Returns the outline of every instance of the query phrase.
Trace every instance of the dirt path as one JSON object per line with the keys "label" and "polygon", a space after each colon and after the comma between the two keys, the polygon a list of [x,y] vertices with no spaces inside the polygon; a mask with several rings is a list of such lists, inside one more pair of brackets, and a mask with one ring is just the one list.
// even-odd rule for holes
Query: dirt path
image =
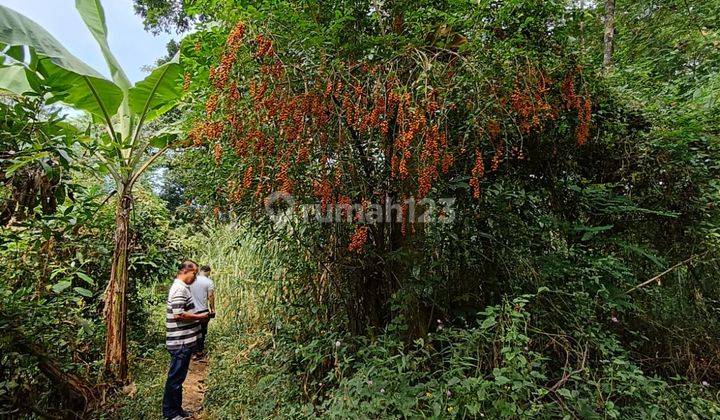
{"label": "dirt path", "polygon": [[206,390],[205,380],[207,376],[207,372],[208,364],[207,360],[200,362],[192,360],[186,379],[183,386],[183,408],[194,415],[191,418],[199,420],[207,418],[202,410],[203,406],[204,395]]}

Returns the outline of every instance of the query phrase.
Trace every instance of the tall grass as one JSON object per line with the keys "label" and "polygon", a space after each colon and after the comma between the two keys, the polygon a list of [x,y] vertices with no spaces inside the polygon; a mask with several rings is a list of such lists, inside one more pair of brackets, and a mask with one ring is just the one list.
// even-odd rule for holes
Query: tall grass
{"label": "tall grass", "polygon": [[[232,393],[239,383],[229,383],[228,377],[239,378],[244,355],[260,341],[269,339],[269,318],[276,294],[275,289],[281,272],[274,244],[259,240],[240,224],[218,224],[206,223],[190,230],[185,226],[174,232],[170,240],[190,258],[202,265],[210,265],[216,288],[216,301],[217,317],[210,324],[208,342],[212,361],[209,369],[207,408],[203,418],[226,418],[227,392]],[[169,357],[164,345],[165,329],[165,301],[172,276],[155,283],[143,285],[133,303],[138,318],[144,318],[141,330],[131,330],[130,348],[133,383],[115,398],[103,413],[97,413],[96,418],[159,418],[163,391]]]}
{"label": "tall grass", "polygon": [[239,398],[239,394],[255,394],[249,391],[258,378],[249,363],[249,355],[255,348],[265,348],[272,340],[272,313],[282,284],[283,272],[276,243],[260,239],[241,224],[228,224],[222,225],[206,223],[184,236],[188,242],[186,247],[193,250],[189,256],[202,265],[209,265],[212,269],[211,277],[215,284],[216,308],[217,316],[209,325],[208,345],[210,362],[204,406],[206,418],[229,418],[246,417],[246,408],[251,405],[250,398]]}
{"label": "tall grass", "polygon": [[267,322],[266,315],[274,300],[275,280],[279,277],[281,270],[275,257],[277,249],[271,244],[259,240],[240,224],[217,225],[206,224],[189,236],[190,246],[193,251],[192,257],[199,265],[209,265],[212,269],[211,279],[215,282],[217,317],[211,324],[214,331],[233,335],[255,329]]}

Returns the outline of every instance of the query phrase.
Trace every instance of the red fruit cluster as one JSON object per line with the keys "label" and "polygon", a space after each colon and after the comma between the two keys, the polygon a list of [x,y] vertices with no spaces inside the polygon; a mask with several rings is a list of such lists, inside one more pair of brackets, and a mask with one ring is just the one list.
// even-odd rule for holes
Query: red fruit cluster
{"label": "red fruit cluster", "polygon": [[226,44],[230,51],[237,53],[242,43],[245,32],[245,25],[243,21],[238,21],[228,36]]}
{"label": "red fruit cluster", "polygon": [[584,101],[578,101],[577,109],[578,113],[578,124],[576,128],[576,136],[577,142],[580,146],[584,145],[588,137],[589,133],[589,129],[591,118],[591,114],[592,108],[590,99],[586,98],[585,97]]}
{"label": "red fruit cluster", "polygon": [[564,100],[566,109],[571,110],[576,110],[577,114],[577,123],[575,132],[577,144],[581,146],[585,144],[589,135],[589,128],[592,116],[592,106],[591,101],[587,92],[582,96],[576,94],[575,87],[575,82],[576,72],[580,70],[576,68],[575,72],[568,73],[562,83],[561,91],[562,99]]}
{"label": "red fruit cluster", "polygon": [[216,164],[216,165],[220,165],[222,161],[223,148],[220,142],[216,142],[214,148],[214,157]]}
{"label": "red fruit cluster", "polygon": [[358,226],[355,231],[350,240],[348,248],[349,252],[361,253],[363,250],[368,238],[368,232],[369,228],[365,226]]}
{"label": "red fruit cluster", "polygon": [[250,187],[253,181],[253,167],[249,166],[245,171],[243,178],[242,186],[246,189]]}
{"label": "red fruit cluster", "polygon": [[208,119],[212,117],[214,113],[217,108],[218,102],[218,97],[217,93],[213,93],[208,99],[205,106],[206,112],[206,116]]}
{"label": "red fruit cluster", "polygon": [[183,92],[187,92],[189,89],[191,82],[191,77],[190,73],[185,72],[183,76]]}
{"label": "red fruit cluster", "polygon": [[475,162],[471,172],[471,177],[469,183],[472,189],[474,198],[479,198],[481,194],[481,188],[480,184],[481,180],[485,175],[484,159],[483,158],[482,151],[477,150],[475,154]]}
{"label": "red fruit cluster", "polygon": [[262,58],[268,56],[273,56],[274,54],[272,43],[272,41],[260,34],[254,39],[257,45],[255,56],[257,58]]}
{"label": "red fruit cluster", "polygon": [[241,47],[245,32],[245,26],[243,22],[238,22],[232,30],[227,38],[225,51],[221,58],[219,66],[210,70],[210,79],[212,84],[216,89],[221,90],[226,87],[231,72],[237,60],[237,55],[240,48]]}
{"label": "red fruit cluster", "polygon": [[316,180],[313,183],[313,188],[314,194],[320,201],[321,207],[321,211],[325,212],[330,204],[332,204],[333,190],[333,186],[329,181],[325,180],[320,181]]}
{"label": "red fruit cluster", "polygon": [[[373,64],[349,62],[321,68],[314,77],[308,77],[292,66],[286,66],[267,35],[257,33],[251,42],[244,42],[246,27],[239,22],[228,37],[226,49],[217,68],[210,71],[213,90],[205,105],[205,120],[191,130],[190,137],[195,144],[214,143],[216,162],[221,163],[223,150],[232,149],[244,171],[233,180],[233,201],[249,197],[245,192],[253,192],[258,201],[271,190],[318,198],[323,212],[337,204],[371,201],[386,195],[421,198],[428,196],[451,168],[470,168],[470,184],[473,197],[479,198],[486,171],[495,172],[507,158],[525,159],[524,152],[513,143],[519,136],[532,139],[553,124],[560,112],[577,111],[576,141],[582,145],[588,136],[591,113],[589,95],[576,95],[575,76],[564,77],[559,90],[544,71],[530,66],[521,70],[508,86],[492,81],[487,84],[485,94],[492,99],[482,110],[473,98],[454,99],[458,94],[455,82],[447,75],[439,77],[423,90],[415,82],[402,80],[394,63]],[[258,70],[248,79],[246,65],[241,72],[235,70],[237,57],[251,57],[246,64]],[[356,229],[353,249],[359,249],[367,228]],[[443,71],[458,74],[463,68],[449,63]],[[407,213],[403,211],[402,231],[406,231]]]}
{"label": "red fruit cluster", "polygon": [[201,146],[207,141],[214,141],[219,139],[224,129],[223,123],[219,122],[199,122],[188,132],[188,139],[192,141],[195,146]]}
{"label": "red fruit cluster", "polygon": [[284,192],[282,193],[288,194],[292,193],[293,185],[293,181],[288,177],[289,164],[286,159],[285,163],[281,164],[280,170],[276,176],[276,185],[279,185],[279,191]]}
{"label": "red fruit cluster", "polygon": [[536,70],[530,66],[527,71],[522,77],[518,77],[515,88],[510,95],[510,102],[512,110],[517,114],[519,126],[522,132],[528,133],[534,130],[538,131],[543,129],[548,122],[556,119],[557,113],[555,107],[551,104],[549,95],[550,91],[550,80],[544,73]]}
{"label": "red fruit cluster", "polygon": [[505,157],[505,148],[504,141],[500,140],[496,146],[495,151],[491,160],[491,172],[496,172]]}

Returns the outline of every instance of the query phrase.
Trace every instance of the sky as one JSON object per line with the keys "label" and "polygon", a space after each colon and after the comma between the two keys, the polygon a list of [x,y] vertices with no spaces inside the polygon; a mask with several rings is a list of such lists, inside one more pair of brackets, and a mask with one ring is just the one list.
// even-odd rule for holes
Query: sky
{"label": "sky", "polygon": [[[109,42],[111,49],[132,82],[136,82],[145,78],[147,74],[140,69],[145,65],[152,65],[156,59],[166,54],[166,44],[172,37],[166,34],[155,36],[144,30],[142,20],[134,13],[132,0],[102,0],[105,12],[109,35]],[[0,4],[18,11],[41,25],[65,46],[70,52],[101,73],[109,77],[109,72],[98,46],[75,9],[75,0],[0,0]]]}

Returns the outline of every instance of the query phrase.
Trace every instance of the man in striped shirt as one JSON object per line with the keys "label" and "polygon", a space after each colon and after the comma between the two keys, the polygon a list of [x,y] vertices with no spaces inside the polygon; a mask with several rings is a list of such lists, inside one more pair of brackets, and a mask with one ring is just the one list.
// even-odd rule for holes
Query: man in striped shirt
{"label": "man in striped shirt", "polygon": [[194,313],[194,305],[189,286],[196,278],[199,269],[195,262],[189,260],[183,262],[168,294],[166,317],[166,345],[171,357],[168,375],[165,386],[163,401],[163,416],[167,419],[180,420],[189,416],[182,408],[182,386],[188,371],[191,357],[195,349],[201,328],[200,321],[208,318],[208,313],[200,314]]}

